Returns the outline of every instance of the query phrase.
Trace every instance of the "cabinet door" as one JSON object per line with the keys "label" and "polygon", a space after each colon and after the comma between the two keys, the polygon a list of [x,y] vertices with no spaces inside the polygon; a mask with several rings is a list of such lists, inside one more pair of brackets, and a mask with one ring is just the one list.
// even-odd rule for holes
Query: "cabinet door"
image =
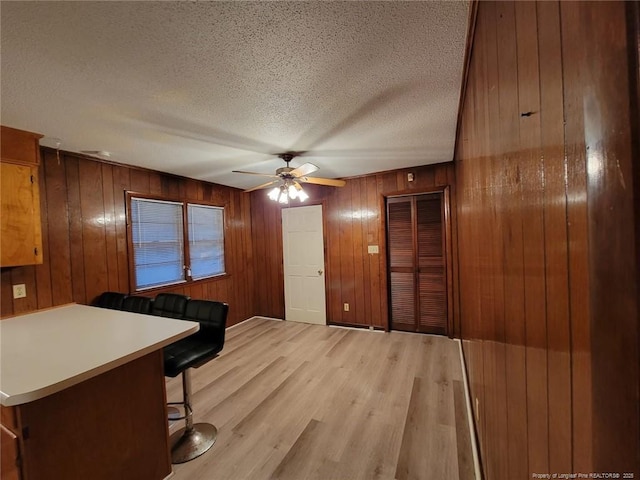
{"label": "cabinet door", "polygon": [[0,480],[20,480],[20,475],[18,465],[19,454],[18,447],[18,440],[17,436],[7,429],[4,425],[0,425],[0,436],[1,440],[0,445],[0,454],[1,458],[0,473]]}
{"label": "cabinet door", "polygon": [[7,163],[2,162],[0,166],[1,188],[1,238],[0,263],[1,267],[38,264],[42,263],[42,248],[40,210],[37,167]]}

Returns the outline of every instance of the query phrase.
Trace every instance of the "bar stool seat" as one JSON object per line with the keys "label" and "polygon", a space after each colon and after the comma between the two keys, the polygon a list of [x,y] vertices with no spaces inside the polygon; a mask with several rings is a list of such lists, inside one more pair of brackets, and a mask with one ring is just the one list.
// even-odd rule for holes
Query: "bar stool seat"
{"label": "bar stool seat", "polygon": [[205,341],[201,338],[190,338],[197,337],[198,333],[193,335],[164,348],[164,368],[165,376],[173,377],[177,376],[186,370],[193,367],[196,368],[216,357],[218,352],[222,350],[222,345],[210,344]]}
{"label": "bar stool seat", "polygon": [[165,376],[174,377],[182,374],[183,394],[183,402],[171,402],[170,405],[182,405],[185,415],[180,419],[185,419],[185,427],[171,436],[171,449],[172,463],[183,463],[191,460],[203,454],[216,443],[217,431],[215,426],[205,423],[192,424],[193,411],[191,403],[191,368],[197,368],[215,358],[222,349],[224,342],[228,305],[224,303],[204,300],[188,300],[183,319],[200,322],[200,330],[194,334],[188,337],[163,348]]}

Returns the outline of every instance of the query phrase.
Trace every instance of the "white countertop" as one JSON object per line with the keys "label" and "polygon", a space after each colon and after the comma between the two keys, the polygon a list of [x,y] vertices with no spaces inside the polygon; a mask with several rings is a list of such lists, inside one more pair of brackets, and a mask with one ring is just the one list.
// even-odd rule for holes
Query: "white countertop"
{"label": "white countertop", "polygon": [[199,323],[73,304],[6,319],[0,321],[0,403],[5,406],[17,405],[35,400],[57,392],[150,353],[198,331]]}

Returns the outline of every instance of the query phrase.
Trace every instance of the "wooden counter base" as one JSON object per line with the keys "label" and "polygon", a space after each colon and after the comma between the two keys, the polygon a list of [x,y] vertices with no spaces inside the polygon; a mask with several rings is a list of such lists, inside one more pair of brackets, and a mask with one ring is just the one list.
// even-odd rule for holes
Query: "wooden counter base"
{"label": "wooden counter base", "polygon": [[118,479],[126,480],[163,479],[171,473],[169,450],[165,387],[162,359],[162,350],[158,350],[74,386],[35,401],[12,407],[2,407],[2,418],[7,420],[14,409],[17,425],[4,425],[18,436],[23,480]]}

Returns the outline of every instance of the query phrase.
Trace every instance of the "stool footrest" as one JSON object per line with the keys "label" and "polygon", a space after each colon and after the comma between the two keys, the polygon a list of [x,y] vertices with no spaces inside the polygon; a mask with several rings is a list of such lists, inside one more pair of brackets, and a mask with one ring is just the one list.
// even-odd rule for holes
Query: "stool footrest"
{"label": "stool footrest", "polygon": [[[183,415],[177,415],[175,416],[171,414],[174,412],[169,412],[169,416],[168,420],[172,421],[185,420],[193,415],[193,411],[191,405],[184,402],[168,402],[167,404],[168,406],[179,405],[183,407],[185,414]],[[179,409],[173,408],[176,413],[179,413]]]}

